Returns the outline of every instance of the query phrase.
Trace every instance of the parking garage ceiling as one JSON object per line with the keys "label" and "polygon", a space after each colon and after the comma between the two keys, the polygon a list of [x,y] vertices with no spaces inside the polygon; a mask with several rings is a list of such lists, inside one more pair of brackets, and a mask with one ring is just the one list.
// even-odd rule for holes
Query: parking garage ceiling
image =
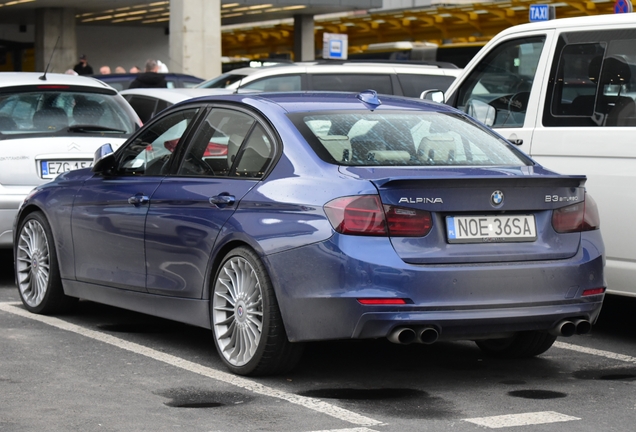
{"label": "parking garage ceiling", "polygon": [[[35,20],[35,8],[73,8],[76,13],[78,25],[98,24],[100,25],[123,24],[164,25],[169,21],[170,9],[170,1],[127,0],[0,0],[0,24],[33,24]],[[316,15],[382,7],[382,0],[307,0],[303,1],[285,0],[222,0],[221,5],[221,18],[224,25],[290,18],[298,14],[307,14]]]}
{"label": "parking garage ceiling", "polygon": [[[365,50],[368,44],[397,41],[427,41],[439,44],[476,42],[483,43],[505,28],[528,21],[529,5],[538,3],[555,5],[557,18],[613,13],[614,0],[504,0],[468,3],[464,0],[460,4],[438,3],[428,7],[397,10],[378,10],[382,5],[382,0],[268,0],[221,0],[221,7],[223,55],[254,58],[265,57],[275,53],[289,53],[293,51],[293,16],[300,14],[324,15],[315,18],[316,48],[321,49],[323,32],[348,34],[350,52]],[[75,9],[78,25],[131,25],[168,26],[171,1],[122,0],[0,0],[0,23],[27,24],[35,23],[35,8],[69,7]]]}

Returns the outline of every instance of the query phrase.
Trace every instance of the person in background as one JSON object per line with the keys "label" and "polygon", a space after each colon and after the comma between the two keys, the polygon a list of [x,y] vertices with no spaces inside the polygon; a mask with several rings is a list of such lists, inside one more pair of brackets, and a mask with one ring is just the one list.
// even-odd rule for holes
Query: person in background
{"label": "person in background", "polygon": [[92,75],[93,73],[93,67],[88,64],[86,55],[82,54],[79,59],[79,63],[74,66],[73,70],[79,75]]}
{"label": "person in background", "polygon": [[167,88],[167,83],[164,74],[158,73],[159,67],[156,60],[150,59],[146,63],[145,68],[145,72],[138,75],[134,81],[130,84],[129,88]]}
{"label": "person in background", "polygon": [[126,73],[125,67],[124,69],[122,66],[117,66],[115,69],[115,73],[119,74]]}
{"label": "person in background", "polygon": [[65,74],[77,76],[78,74],[77,72],[72,69],[69,69],[65,71]]}
{"label": "person in background", "polygon": [[132,73],[138,73],[142,71],[136,66],[134,66],[130,68],[129,72]]}
{"label": "person in background", "polygon": [[99,68],[101,69],[99,70],[100,74],[105,75],[111,74],[111,69],[109,66],[105,65]]}
{"label": "person in background", "polygon": [[169,71],[168,67],[164,63],[159,60],[157,60],[158,70],[159,73],[168,73]]}

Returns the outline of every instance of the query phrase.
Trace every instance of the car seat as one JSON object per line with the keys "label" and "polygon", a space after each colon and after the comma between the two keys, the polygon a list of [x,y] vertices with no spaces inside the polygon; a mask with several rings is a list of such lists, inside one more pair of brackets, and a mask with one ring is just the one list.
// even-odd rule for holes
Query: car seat
{"label": "car seat", "polygon": [[68,126],[68,118],[66,113],[62,108],[54,107],[47,108],[41,109],[34,113],[32,120],[33,126],[35,129],[44,131],[57,130],[64,128]]}

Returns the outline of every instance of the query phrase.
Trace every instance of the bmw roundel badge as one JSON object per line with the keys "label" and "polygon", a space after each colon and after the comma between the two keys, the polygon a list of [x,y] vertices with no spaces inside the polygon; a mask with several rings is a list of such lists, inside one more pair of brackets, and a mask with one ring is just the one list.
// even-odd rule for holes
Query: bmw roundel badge
{"label": "bmw roundel badge", "polygon": [[491,197],[491,201],[493,205],[498,206],[502,204],[504,200],[504,195],[502,191],[498,190],[497,190],[492,193]]}

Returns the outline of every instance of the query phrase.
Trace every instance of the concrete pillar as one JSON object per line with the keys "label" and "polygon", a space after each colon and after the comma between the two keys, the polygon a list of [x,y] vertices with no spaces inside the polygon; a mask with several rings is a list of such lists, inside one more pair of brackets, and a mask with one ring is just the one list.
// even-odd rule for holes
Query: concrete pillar
{"label": "concrete pillar", "polygon": [[314,24],[314,19],[313,15],[294,15],[294,44],[293,48],[294,56],[294,61],[310,61],[315,60],[315,47]]}
{"label": "concrete pillar", "polygon": [[[35,70],[42,73],[50,62],[48,72],[63,73],[67,70],[72,68],[78,61],[76,38],[75,15],[74,9],[70,8],[39,8],[35,10],[36,21],[35,30]],[[90,65],[90,53],[86,53],[89,58]]]}
{"label": "concrete pillar", "polygon": [[210,79],[221,74],[221,23],[220,0],[170,0],[170,23],[169,50],[170,56],[169,71],[190,74],[205,79]]}

